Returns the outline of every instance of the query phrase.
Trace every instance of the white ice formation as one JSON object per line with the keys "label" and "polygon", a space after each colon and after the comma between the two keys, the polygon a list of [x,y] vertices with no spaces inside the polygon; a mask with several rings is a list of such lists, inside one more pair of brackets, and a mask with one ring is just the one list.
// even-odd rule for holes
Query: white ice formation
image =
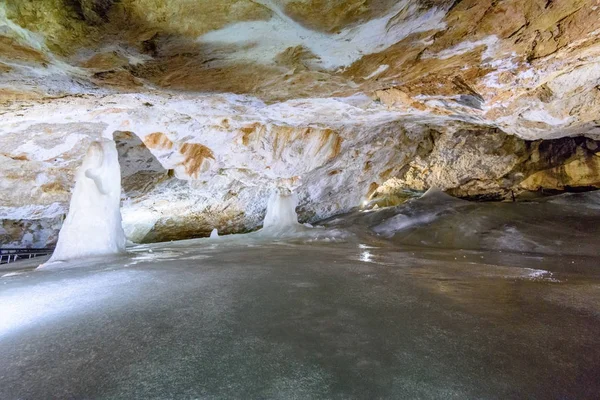
{"label": "white ice formation", "polygon": [[266,214],[264,219],[262,231],[273,235],[281,234],[296,230],[302,226],[298,221],[296,210],[298,203],[297,195],[288,188],[280,187],[273,191],[268,201]]}
{"label": "white ice formation", "polygon": [[121,175],[116,146],[114,140],[103,139],[92,142],[76,175],[76,184],[71,198],[69,211],[60,232],[56,248],[49,262],[60,261],[95,256],[120,253],[124,251],[126,241],[123,229],[120,208],[121,184]]}

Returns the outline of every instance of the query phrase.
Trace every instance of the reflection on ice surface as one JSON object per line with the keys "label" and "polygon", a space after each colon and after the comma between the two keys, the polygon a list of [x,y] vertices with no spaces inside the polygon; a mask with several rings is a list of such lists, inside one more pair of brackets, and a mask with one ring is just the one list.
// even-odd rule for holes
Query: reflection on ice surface
{"label": "reflection on ice surface", "polygon": [[40,269],[30,260],[0,267],[0,398],[295,398],[563,398],[591,398],[600,391],[600,349],[597,344],[600,327],[600,273],[597,254],[599,221],[597,194],[568,195],[526,203],[470,203],[430,191],[429,195],[392,208],[342,215],[312,228],[299,224],[292,213],[279,212],[282,220],[254,233],[133,246],[125,255],[67,261]]}
{"label": "reflection on ice surface", "polygon": [[[434,398],[444,398],[451,386],[457,398],[510,398],[516,391],[524,397],[547,398],[556,394],[581,398],[600,389],[596,376],[600,358],[596,335],[600,326],[600,276],[596,258],[528,255],[516,253],[409,247],[369,234],[350,236],[335,244],[302,236],[276,238],[250,234],[134,246],[126,256],[72,261],[0,278],[0,399],[8,398],[175,398],[294,398],[281,393],[303,393],[308,398],[352,398],[357,393],[385,398],[418,398],[423,389]],[[327,228],[306,229],[311,232],[328,232]],[[271,382],[286,382],[274,387]]]}
{"label": "reflection on ice surface", "polygon": [[[66,317],[73,317],[79,314],[88,312],[89,308],[99,307],[103,302],[115,297],[111,289],[129,284],[133,281],[140,278],[140,273],[126,270],[114,270],[109,272],[90,274],[79,277],[70,276],[66,277],[56,276],[42,283],[31,287],[3,290],[1,294],[2,301],[0,305],[0,341],[4,335],[14,333],[23,329],[27,329],[34,324],[39,324]],[[30,275],[25,275],[20,278],[27,279]]]}
{"label": "reflection on ice surface", "polygon": [[[226,247],[236,246],[255,247],[286,243],[326,245],[330,243],[347,243],[356,245],[362,249],[375,248],[380,245],[465,250],[477,250],[548,255],[598,256],[600,245],[600,192],[573,194],[544,198],[535,201],[511,203],[476,203],[457,199],[435,190],[431,190],[421,197],[409,201],[399,206],[379,209],[365,212],[358,211],[332,218],[314,226],[298,223],[295,208],[298,202],[292,192],[281,189],[274,192],[270,199],[263,229],[251,233],[220,236],[215,228],[211,234],[210,238],[180,241],[161,244],[135,246],[128,250],[133,263],[150,260],[172,260],[184,257],[198,257],[187,253],[196,246],[225,251]],[[82,263],[66,263],[61,269]],[[366,250],[363,258],[371,258]],[[161,249],[154,253],[152,249]]]}
{"label": "reflection on ice surface", "polygon": [[323,223],[328,227],[351,230],[355,232],[370,231],[397,244],[452,249],[473,249],[544,254],[600,256],[600,192],[569,194],[539,199],[534,201],[510,203],[492,203],[470,202],[454,198],[438,191],[432,191],[420,198],[411,200],[399,206],[365,212],[358,212],[336,217]]}

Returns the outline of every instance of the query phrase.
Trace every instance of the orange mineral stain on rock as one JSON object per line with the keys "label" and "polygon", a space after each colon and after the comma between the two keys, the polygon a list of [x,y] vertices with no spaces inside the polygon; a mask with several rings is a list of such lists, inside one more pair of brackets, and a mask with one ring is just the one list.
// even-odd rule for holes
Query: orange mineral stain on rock
{"label": "orange mineral stain on rock", "polygon": [[23,46],[14,39],[6,36],[0,36],[0,53],[5,59],[28,62],[39,63],[49,62],[44,54],[32,48]]}
{"label": "orange mineral stain on rock", "polygon": [[369,186],[367,194],[367,198],[370,198],[376,191],[379,187],[379,184],[375,182],[372,182]]}
{"label": "orange mineral stain on rock", "polygon": [[329,129],[325,129],[322,133],[322,147],[329,145],[331,149],[331,153],[330,154],[329,159],[333,159],[339,155],[341,151],[342,139],[335,131]]}
{"label": "orange mineral stain on rock", "polygon": [[18,155],[3,154],[2,155],[10,158],[16,161],[29,161],[29,158],[25,155],[24,154]]}
{"label": "orange mineral stain on rock", "polygon": [[244,146],[248,146],[251,138],[260,137],[261,132],[265,130],[265,126],[259,123],[254,123],[254,124],[243,127],[240,129],[242,133],[242,143]]}
{"label": "orange mineral stain on rock", "polygon": [[130,140],[134,138],[134,134],[132,132],[126,131],[116,131],[113,136],[115,140]]}
{"label": "orange mineral stain on rock", "polygon": [[275,125],[271,127],[271,132],[274,136],[273,143],[273,153],[275,159],[280,160],[286,147],[288,147],[292,141],[302,136],[303,132],[299,132],[307,128],[298,128],[287,126],[279,126]]}
{"label": "orange mineral stain on rock", "polygon": [[341,149],[342,140],[336,132],[330,129],[324,128],[282,126],[272,125],[269,133],[273,136],[273,153],[275,159],[281,159],[283,153],[285,149],[299,142],[306,144],[311,149],[307,155],[311,156],[322,155],[328,151],[327,158],[329,160],[333,159],[340,153]]}
{"label": "orange mineral stain on rock", "polygon": [[67,192],[69,191],[65,189],[61,183],[57,182],[51,182],[53,183],[49,183],[42,185],[41,185],[40,189],[45,193],[58,193]]}
{"label": "orange mineral stain on rock", "polygon": [[18,90],[7,88],[0,88],[0,104],[2,104],[17,101],[38,100],[44,97],[40,92],[25,90]]}
{"label": "orange mineral stain on rock", "polygon": [[179,164],[184,166],[186,174],[197,179],[199,173],[203,172],[204,162],[209,159],[214,159],[214,155],[211,149],[201,144],[195,143],[184,143],[180,149],[180,153],[186,158]]}
{"label": "orange mineral stain on rock", "polygon": [[169,150],[173,147],[173,143],[164,133],[160,132],[154,132],[144,137],[143,142],[149,149],[164,150]]}
{"label": "orange mineral stain on rock", "polygon": [[12,69],[12,67],[1,62],[0,63],[0,73],[6,73],[11,71]]}
{"label": "orange mineral stain on rock", "polygon": [[126,58],[116,52],[110,52],[104,53],[96,54],[82,64],[83,68],[89,68],[106,71],[111,70],[122,67],[128,65],[128,62]]}

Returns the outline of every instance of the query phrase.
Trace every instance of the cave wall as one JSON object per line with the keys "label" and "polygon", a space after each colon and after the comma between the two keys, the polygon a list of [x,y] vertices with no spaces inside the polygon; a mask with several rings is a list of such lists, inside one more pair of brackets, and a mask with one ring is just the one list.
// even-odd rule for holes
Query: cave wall
{"label": "cave wall", "polygon": [[[293,118],[287,117],[288,108],[279,103],[270,105],[239,96],[236,109],[225,108],[211,96],[201,98],[184,95],[166,100],[159,96],[117,95],[101,99],[57,100],[35,107],[27,124],[21,122],[19,106],[4,115],[6,121],[15,121],[21,131],[8,127],[4,137],[15,139],[2,155],[9,161],[0,165],[0,176],[5,188],[1,208],[4,225],[14,227],[23,217],[23,203],[38,206],[37,220],[53,229],[45,244],[51,247],[60,224],[56,218],[66,213],[75,170],[89,143],[97,137],[108,136],[116,140],[122,169],[124,226],[129,239],[139,243],[207,236],[214,227],[223,233],[240,233],[260,227],[270,191],[281,185],[293,188],[300,195],[299,214],[302,221],[314,222],[351,209],[374,199],[382,205],[392,205],[404,200],[402,193],[408,190],[423,191],[436,186],[455,196],[477,200],[511,200],[528,192],[576,190],[600,187],[600,174],[597,167],[600,142],[586,137],[574,137],[529,141],[493,128],[445,118],[416,119],[410,115],[400,119],[385,106],[364,98],[328,101],[325,107],[294,106]],[[36,122],[35,116],[62,115],[69,112],[70,121]],[[32,139],[22,144],[18,135],[28,135]],[[336,117],[344,113],[349,117],[342,122]],[[13,236],[9,243],[19,243]]]}
{"label": "cave wall", "polygon": [[[23,237],[37,229],[55,231],[67,209],[75,171],[88,144],[97,137],[116,138],[123,168],[123,213],[125,230],[133,241],[158,241],[206,235],[214,227],[225,233],[248,231],[260,225],[270,189],[283,184],[299,192],[301,219],[313,222],[370,201],[389,205],[402,200],[404,191],[440,187],[455,196],[481,200],[511,200],[532,193],[598,188],[598,141],[600,137],[600,1],[596,0],[401,0],[280,0],[199,2],[190,0],[8,0],[0,4],[0,212],[2,245],[19,243],[19,226]],[[51,246],[55,233],[40,236]]]}

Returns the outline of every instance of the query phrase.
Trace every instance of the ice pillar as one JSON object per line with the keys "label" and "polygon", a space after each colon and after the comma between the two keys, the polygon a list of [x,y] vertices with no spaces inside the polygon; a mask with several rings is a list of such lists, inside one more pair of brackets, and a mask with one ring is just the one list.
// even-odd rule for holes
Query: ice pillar
{"label": "ice pillar", "polygon": [[49,262],[119,253],[124,251],[126,241],[123,229],[120,208],[121,182],[121,174],[115,142],[108,139],[101,139],[91,144],[76,175],[76,183],[71,199],[69,211],[60,232],[56,248]]}
{"label": "ice pillar", "polygon": [[263,229],[265,230],[274,231],[285,230],[299,226],[297,214],[295,210],[297,206],[298,202],[296,194],[289,189],[281,187],[272,192],[267,204],[267,209],[263,224]]}

